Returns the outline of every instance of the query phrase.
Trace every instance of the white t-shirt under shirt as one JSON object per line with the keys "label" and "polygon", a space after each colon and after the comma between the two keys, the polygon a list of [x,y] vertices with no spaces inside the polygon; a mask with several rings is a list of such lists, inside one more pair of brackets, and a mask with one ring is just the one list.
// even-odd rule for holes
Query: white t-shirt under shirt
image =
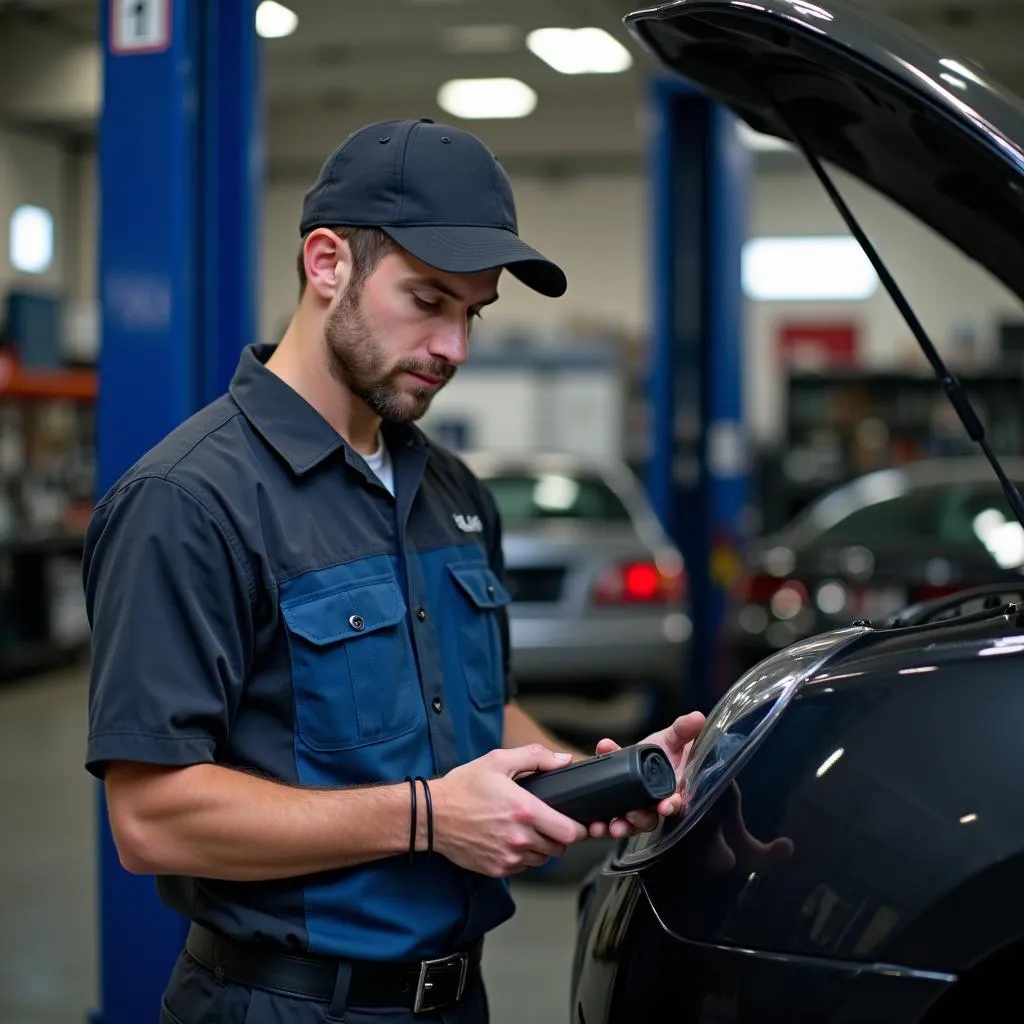
{"label": "white t-shirt under shirt", "polygon": [[364,456],[366,463],[389,492],[394,496],[393,466],[389,450],[384,442],[382,434],[378,431],[378,449],[372,454]]}

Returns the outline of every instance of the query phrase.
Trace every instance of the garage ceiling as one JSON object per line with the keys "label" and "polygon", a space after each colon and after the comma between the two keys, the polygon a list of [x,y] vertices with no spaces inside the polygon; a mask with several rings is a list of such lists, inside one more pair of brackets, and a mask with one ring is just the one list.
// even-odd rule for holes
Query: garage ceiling
{"label": "garage ceiling", "polygon": [[[509,76],[523,79],[538,93],[538,107],[528,118],[512,121],[475,121],[468,124],[488,141],[511,170],[569,173],[581,166],[612,169],[641,164],[644,145],[643,92],[653,66],[621,25],[630,0],[285,0],[299,14],[298,30],[288,38],[264,41],[267,149],[272,177],[307,176],[333,141],[365,121],[397,116],[428,116],[451,119],[435,105],[438,87],[448,78]],[[0,0],[0,116],[10,121],[89,134],[94,130],[100,95],[97,31],[99,0]],[[888,13],[947,47],[950,55],[974,61],[1019,94],[1024,94],[1024,3],[1018,0],[863,0],[864,7]],[[523,41],[528,30],[553,25],[576,27],[595,24],[614,34],[634,54],[634,66],[623,74],[571,76],[558,74],[527,50]]]}

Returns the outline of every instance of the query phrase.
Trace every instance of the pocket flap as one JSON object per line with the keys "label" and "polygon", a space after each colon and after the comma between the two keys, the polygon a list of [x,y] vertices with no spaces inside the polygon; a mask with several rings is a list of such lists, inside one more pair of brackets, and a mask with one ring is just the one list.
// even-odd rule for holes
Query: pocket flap
{"label": "pocket flap", "polygon": [[389,576],[355,582],[306,596],[282,606],[282,613],[291,631],[314,644],[323,645],[358,637],[400,622],[405,617],[406,605],[402,593],[396,581]]}
{"label": "pocket flap", "polygon": [[488,566],[474,565],[449,565],[449,571],[465,593],[476,606],[483,609],[500,607],[510,602],[511,596],[495,573]]}

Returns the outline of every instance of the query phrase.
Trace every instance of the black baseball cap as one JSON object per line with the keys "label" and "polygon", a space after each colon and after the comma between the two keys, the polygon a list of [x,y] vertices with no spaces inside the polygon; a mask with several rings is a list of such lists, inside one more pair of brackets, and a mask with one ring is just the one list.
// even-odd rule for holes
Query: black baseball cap
{"label": "black baseball cap", "polygon": [[560,297],[568,288],[563,270],[519,238],[513,192],[507,175],[492,152],[472,133],[423,119],[382,121],[356,130],[329,156],[303,204],[299,233],[304,236],[315,227],[358,226],[380,228],[417,259],[439,270],[454,273],[471,273],[503,266],[524,284],[545,296]]}

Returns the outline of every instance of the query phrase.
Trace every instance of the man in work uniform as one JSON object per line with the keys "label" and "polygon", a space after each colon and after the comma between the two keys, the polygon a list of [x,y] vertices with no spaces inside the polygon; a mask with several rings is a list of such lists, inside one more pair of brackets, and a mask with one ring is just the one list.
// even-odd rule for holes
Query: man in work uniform
{"label": "man in work uniform", "polygon": [[[487,1021],[487,1005],[479,970],[483,935],[513,913],[507,876],[558,855],[588,832],[516,786],[515,775],[565,764],[555,740],[517,706],[510,678],[500,525],[493,499],[463,465],[412,425],[467,356],[471,321],[493,300],[502,268],[544,295],[559,296],[567,287],[561,270],[519,239],[509,179],[488,149],[471,134],[426,120],[381,122],[354,132],[327,160],[301,211],[300,301],[280,344],[245,349],[228,393],[175,430],[137,463],[99,502],[88,530],[83,570],[93,641],[87,768],[104,780],[113,835],[126,870],[155,875],[163,900],[194,922],[164,997],[162,1022]],[[648,828],[681,806],[679,794],[623,820],[590,827],[594,836]],[[678,766],[703,718],[693,714],[655,734]]]}

